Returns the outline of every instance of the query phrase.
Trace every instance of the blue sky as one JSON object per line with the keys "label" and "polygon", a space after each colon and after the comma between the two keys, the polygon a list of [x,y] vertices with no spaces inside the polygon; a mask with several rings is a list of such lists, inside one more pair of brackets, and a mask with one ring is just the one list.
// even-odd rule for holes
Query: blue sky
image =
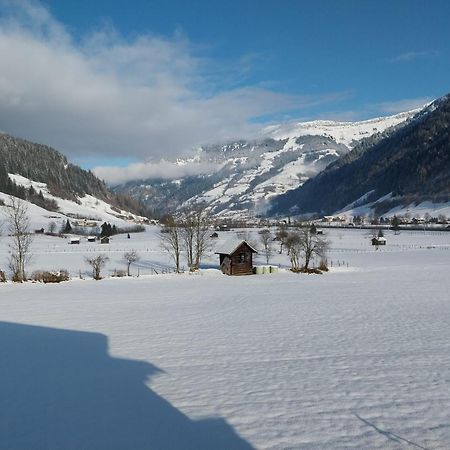
{"label": "blue sky", "polygon": [[257,133],[261,123],[322,118],[356,120],[408,110],[449,92],[450,54],[450,1],[389,0],[297,1],[292,0],[164,1],[62,0],[32,1],[0,0],[4,6],[0,15],[0,56],[7,70],[0,88],[0,130],[55,146],[86,166],[112,161],[119,165],[148,158],[165,158],[184,153],[202,143]]}
{"label": "blue sky", "polygon": [[248,85],[256,85],[290,94],[304,95],[343,94],[344,99],[336,103],[334,112],[331,104],[297,112],[306,117],[331,112],[336,114],[354,111],[356,117],[365,117],[385,108],[391,103],[424,98],[434,98],[449,92],[450,54],[450,1],[387,0],[302,1],[298,0],[182,1],[86,1],[66,0],[47,2],[57,18],[71,27],[75,36],[84,34],[99,25],[111,25],[123,35],[131,37],[145,33],[152,33],[168,36],[183,34],[192,42],[198,55],[212,58],[216,64],[223,64],[230,72],[225,80],[218,81],[217,89]]}

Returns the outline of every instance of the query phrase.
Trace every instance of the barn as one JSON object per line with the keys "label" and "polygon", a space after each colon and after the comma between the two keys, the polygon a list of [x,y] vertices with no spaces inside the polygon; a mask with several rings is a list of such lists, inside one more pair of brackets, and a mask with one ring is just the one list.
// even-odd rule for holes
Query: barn
{"label": "barn", "polygon": [[373,246],[386,245],[386,241],[387,242],[385,238],[381,236],[382,237],[373,237],[371,241]]}
{"label": "barn", "polygon": [[249,275],[253,273],[253,254],[258,252],[248,243],[244,240],[229,240],[222,245],[215,253],[219,255],[220,268],[223,273],[229,275]]}

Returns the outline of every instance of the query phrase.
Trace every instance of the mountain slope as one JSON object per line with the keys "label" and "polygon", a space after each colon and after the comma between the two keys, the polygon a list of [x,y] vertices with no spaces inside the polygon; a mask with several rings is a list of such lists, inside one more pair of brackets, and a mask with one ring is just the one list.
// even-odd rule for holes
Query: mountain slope
{"label": "mountain slope", "polygon": [[[13,195],[31,202],[50,210],[58,209],[54,201],[48,200],[51,196],[79,203],[84,196],[89,195],[117,207],[122,207],[137,213],[145,213],[137,202],[125,196],[112,193],[102,181],[89,171],[86,171],[75,165],[70,163],[64,155],[48,146],[34,143],[5,134],[0,134],[0,192]],[[16,182],[10,174],[19,175],[37,183],[45,183],[48,196],[41,195],[29,184],[26,189],[22,184]]]}
{"label": "mountain slope", "polygon": [[141,207],[137,201],[125,196],[112,193],[103,182],[90,172],[68,162],[67,158],[59,152],[47,146],[33,143],[5,134],[0,134],[0,206],[8,203],[8,194],[17,197],[30,203],[28,209],[33,212],[33,223],[45,227],[52,221],[69,217],[74,218],[91,218],[100,223],[106,220],[124,227],[128,221],[141,222],[145,220],[143,216],[148,214],[146,209]]}
{"label": "mountain slope", "polygon": [[270,200],[286,192],[297,188],[310,178],[316,175],[331,163],[349,152],[360,140],[372,136],[378,136],[391,127],[404,125],[418,111],[411,111],[393,116],[368,120],[361,122],[343,122],[321,121],[275,125],[265,128],[263,138],[251,141],[243,140],[202,147],[194,158],[176,161],[179,165],[206,163],[215,165],[219,168],[213,174],[185,177],[174,181],[159,179],[152,179],[133,181],[113,188],[117,192],[124,192],[143,201],[153,209],[161,211],[171,210],[197,202],[205,202],[215,216],[234,218],[249,218],[265,212]]}
{"label": "mountain slope", "polygon": [[400,202],[430,200],[448,201],[450,194],[450,95],[438,100],[426,108],[405,126],[377,142],[363,142],[352,151],[330,166],[317,176],[307,182],[301,187],[274,200],[270,212],[279,214],[294,213],[314,213],[331,214],[360,199],[360,203],[370,203],[385,197],[378,207],[378,212],[385,212]]}

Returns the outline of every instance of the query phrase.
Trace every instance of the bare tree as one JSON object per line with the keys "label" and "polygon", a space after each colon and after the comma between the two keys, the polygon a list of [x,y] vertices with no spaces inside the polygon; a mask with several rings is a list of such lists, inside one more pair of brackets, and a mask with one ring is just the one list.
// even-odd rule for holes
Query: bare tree
{"label": "bare tree", "polygon": [[[312,233],[309,227],[302,227],[297,230],[289,233],[285,241],[285,244],[288,249],[288,253],[291,261],[291,270],[296,271],[302,271],[307,272],[311,261],[314,256],[317,256],[323,259],[329,246],[329,242],[318,235]],[[300,259],[302,256],[304,261],[303,266],[300,266]]]}
{"label": "bare tree", "polygon": [[189,267],[190,271],[194,271],[194,260],[195,258],[194,253],[195,229],[195,218],[194,213],[182,213],[180,217],[177,219],[179,224],[181,238],[183,243],[183,247],[186,253],[187,266]]}
{"label": "bare tree", "polygon": [[300,271],[300,255],[301,251],[300,238],[299,233],[295,231],[287,233],[284,239],[284,244],[287,249],[291,264],[291,270],[295,272]]}
{"label": "bare tree", "polygon": [[287,229],[286,225],[281,225],[277,231],[275,236],[278,241],[279,239],[280,245],[280,249],[279,253],[282,254],[283,252],[283,247],[285,243],[286,239],[288,235]]}
{"label": "bare tree", "polygon": [[272,246],[272,237],[271,233],[269,229],[264,229],[259,232],[261,246],[263,251],[262,252],[266,259],[266,263],[269,264],[273,249]]}
{"label": "bare tree", "polygon": [[106,256],[101,254],[100,255],[91,257],[85,257],[85,259],[86,263],[92,267],[92,275],[95,280],[100,280],[101,278],[100,273],[103,268],[109,260],[110,259]]}
{"label": "bare tree", "polygon": [[303,227],[298,230],[299,236],[299,243],[301,251],[303,255],[304,261],[303,269],[307,272],[311,260],[315,255],[323,259],[327,250],[329,246],[329,242],[325,239],[320,237],[317,235],[312,233],[309,227]]}
{"label": "bare tree", "polygon": [[199,269],[201,261],[205,253],[210,245],[210,227],[211,223],[209,215],[205,208],[201,207],[203,208],[198,208],[195,212],[195,228],[194,265],[195,269]]}
{"label": "bare tree", "polygon": [[124,253],[123,258],[126,260],[127,264],[127,276],[130,276],[130,265],[140,260],[140,257],[136,250],[133,249],[129,251]]}
{"label": "bare tree", "polygon": [[26,203],[10,195],[9,202],[6,208],[6,219],[7,231],[11,238],[10,247],[11,254],[10,255],[9,266],[11,270],[13,281],[22,282],[26,280],[26,265],[31,261],[31,248],[33,236],[30,232],[30,220],[28,214],[28,209]]}
{"label": "bare tree", "polygon": [[175,263],[177,273],[181,272],[180,271],[180,257],[182,245],[182,241],[181,230],[178,222],[170,215],[166,220],[165,226],[161,229],[160,240],[162,248],[167,251]]}
{"label": "bare tree", "polygon": [[196,206],[194,209],[187,213],[183,213],[179,219],[178,218],[180,226],[184,249],[186,252],[187,263],[191,272],[199,269],[202,258],[210,243],[210,237],[209,233],[210,225],[210,218],[205,208],[201,206]]}

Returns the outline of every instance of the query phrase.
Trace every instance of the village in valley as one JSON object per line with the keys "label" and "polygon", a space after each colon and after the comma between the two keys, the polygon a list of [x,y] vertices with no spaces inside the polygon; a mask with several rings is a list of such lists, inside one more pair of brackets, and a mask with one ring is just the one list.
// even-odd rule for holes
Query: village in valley
{"label": "village in valley", "polygon": [[[392,251],[401,232],[406,235],[424,232],[440,234],[450,231],[450,222],[443,213],[433,216],[427,211],[423,216],[407,214],[403,216],[377,217],[338,215],[306,220],[293,217],[273,220],[255,218],[252,222],[213,218],[204,205],[193,206],[188,210],[164,217],[161,221],[138,216],[118,210],[108,216],[113,223],[92,216],[88,217],[68,212],[65,218],[43,214],[38,220],[29,213],[27,203],[11,197],[2,203],[2,227],[6,232],[2,238],[4,261],[4,268],[0,266],[0,278],[3,282],[10,281],[60,282],[72,278],[101,280],[102,278],[131,276],[130,267],[134,266],[133,276],[166,273],[193,273],[206,268],[210,270],[216,269],[227,275],[255,275],[284,272],[321,274],[329,271],[337,236],[354,236],[364,251],[379,250]],[[43,247],[50,247],[53,255],[51,268],[44,256],[44,267],[40,267],[40,255]],[[72,255],[69,269],[64,266],[68,255]],[[47,220],[46,225],[38,229],[32,226]],[[386,235],[393,235],[392,242],[388,243]],[[124,253],[118,256],[117,243]],[[75,249],[69,248],[66,244],[80,246]]]}

